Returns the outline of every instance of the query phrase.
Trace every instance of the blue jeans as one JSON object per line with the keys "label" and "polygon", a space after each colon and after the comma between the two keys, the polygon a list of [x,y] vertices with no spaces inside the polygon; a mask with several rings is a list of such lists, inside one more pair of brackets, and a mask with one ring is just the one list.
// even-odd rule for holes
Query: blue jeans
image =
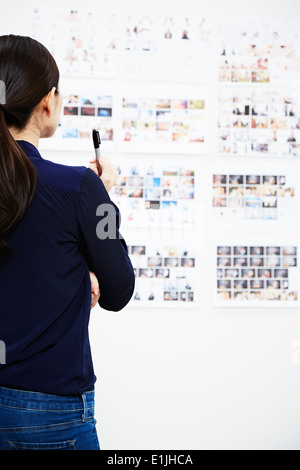
{"label": "blue jeans", "polygon": [[96,428],[96,422],[94,418],[94,392],[87,392],[77,397],[66,397],[35,392],[23,391],[0,387],[0,450],[100,450]]}

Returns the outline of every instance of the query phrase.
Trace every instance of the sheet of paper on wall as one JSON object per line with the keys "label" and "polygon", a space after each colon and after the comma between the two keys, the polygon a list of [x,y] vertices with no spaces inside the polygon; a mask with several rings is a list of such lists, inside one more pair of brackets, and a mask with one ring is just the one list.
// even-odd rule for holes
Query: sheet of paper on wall
{"label": "sheet of paper on wall", "polygon": [[229,20],[220,22],[219,43],[219,81],[223,83],[247,84],[268,84],[278,86],[292,86],[295,81],[299,84],[300,68],[300,20],[282,21],[269,19],[255,21]]}
{"label": "sheet of paper on wall", "polygon": [[296,157],[300,156],[300,95],[298,89],[288,88],[278,88],[274,89],[249,86],[240,88],[220,86],[219,91],[218,124],[218,152],[225,155],[230,154],[244,156]]}
{"label": "sheet of paper on wall", "polygon": [[86,91],[84,91],[84,86],[76,87],[75,83],[73,87],[68,86],[64,81],[61,86],[64,94],[63,103],[62,116],[57,130],[54,136],[50,139],[41,139],[41,149],[55,150],[89,151],[93,153],[92,129],[97,129],[100,133],[102,142],[105,147],[105,152],[110,152],[115,149],[116,133],[115,104],[114,91],[111,89],[106,91],[104,86],[96,87],[95,84]]}
{"label": "sheet of paper on wall", "polygon": [[251,243],[244,243],[240,241],[234,244],[231,240],[223,238],[222,242],[216,245],[214,254],[215,262],[214,295],[214,305],[220,307],[282,307],[286,308],[299,307],[299,247],[296,243],[292,243],[288,240],[277,238],[277,243],[268,242],[268,244],[262,243],[260,238]]}
{"label": "sheet of paper on wall", "polygon": [[182,14],[168,14],[132,11],[124,15],[122,69],[123,77],[130,79],[153,80],[176,82],[185,82],[206,83],[210,81],[211,62],[211,24],[208,19],[195,16],[190,16]]}
{"label": "sheet of paper on wall", "polygon": [[129,163],[127,158],[124,163],[116,165],[119,172],[117,183],[111,190],[110,197],[120,209],[122,217],[122,227],[130,228],[141,227],[148,231],[154,228],[167,228],[175,231],[182,227],[191,230],[196,229],[196,205],[195,201],[196,195],[195,170],[189,167],[177,166],[167,161],[159,164],[143,163],[139,162],[137,157]]}
{"label": "sheet of paper on wall", "polygon": [[142,241],[137,239],[135,243],[128,244],[129,254],[135,271],[136,281],[135,290],[130,305],[139,307],[142,306],[172,308],[177,306],[187,308],[196,307],[199,300],[197,296],[199,277],[197,274],[199,268],[196,250],[188,243],[181,242],[176,243],[169,240],[144,240]]}
{"label": "sheet of paper on wall", "polygon": [[85,77],[96,77],[109,78],[116,77],[117,63],[117,47],[118,15],[112,12],[93,9],[59,8],[46,7],[38,5],[31,12],[28,34],[44,44],[54,56],[58,64],[62,76]]}
{"label": "sheet of paper on wall", "polygon": [[298,182],[297,171],[286,170],[284,164],[272,165],[272,173],[269,166],[265,164],[257,167],[249,165],[248,172],[239,171],[242,167],[238,166],[229,174],[220,167],[211,176],[212,197],[211,202],[213,225],[214,229],[231,230],[241,230],[241,226],[246,232],[252,232],[281,230],[283,226],[287,227],[291,230],[296,230],[299,220],[299,216],[296,209],[299,203],[298,192]]}
{"label": "sheet of paper on wall", "polygon": [[207,114],[206,90],[200,89],[196,92],[184,93],[177,87],[164,89],[160,87],[124,90],[122,97],[122,130],[120,150],[125,152],[152,153],[158,154],[163,153],[203,155],[207,150]]}

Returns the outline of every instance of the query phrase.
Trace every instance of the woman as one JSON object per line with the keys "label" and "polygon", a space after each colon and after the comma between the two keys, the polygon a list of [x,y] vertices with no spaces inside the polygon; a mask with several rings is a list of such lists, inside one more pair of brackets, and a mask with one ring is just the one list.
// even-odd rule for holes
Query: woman
{"label": "woman", "polygon": [[[62,104],[62,98],[59,89],[59,72],[53,58],[46,48],[31,38],[10,35],[0,37],[0,79],[6,86],[6,103],[0,106],[0,339],[6,347],[6,362],[0,366],[0,449],[40,449],[95,450],[99,449],[94,417],[94,386],[95,380],[88,336],[89,311],[98,302],[103,309],[119,312],[130,301],[134,288],[134,273],[127,251],[127,247],[119,232],[119,211],[110,199],[107,192],[115,182],[116,171],[104,157],[101,180],[97,172],[95,160],[91,161],[91,168],[58,165],[43,159],[38,150],[39,139],[52,136],[58,125]],[[114,237],[110,226],[108,238],[97,236],[99,222],[105,223],[105,216],[97,217],[97,210],[103,203],[114,209]]]}

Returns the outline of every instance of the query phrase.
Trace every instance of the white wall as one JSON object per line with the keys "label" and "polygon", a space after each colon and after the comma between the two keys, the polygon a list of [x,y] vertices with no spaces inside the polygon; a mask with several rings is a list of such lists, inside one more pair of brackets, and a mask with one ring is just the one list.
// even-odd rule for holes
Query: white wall
{"label": "white wall", "polygon": [[[98,430],[102,449],[299,449],[300,411],[299,401],[300,383],[300,365],[293,353],[298,351],[299,345],[294,342],[300,339],[300,312],[296,309],[213,309],[211,282],[214,270],[210,242],[213,235],[210,228],[208,204],[202,222],[201,262],[204,272],[199,280],[202,291],[200,308],[196,310],[174,309],[146,309],[126,308],[123,312],[115,314],[102,311],[97,307],[93,310],[90,330],[95,369],[98,380],[96,389]],[[254,0],[247,2],[228,0],[195,1],[153,0],[149,3],[142,0],[112,0],[108,3],[99,1],[74,2],[67,0],[52,0],[51,6],[89,7],[115,9],[121,12],[131,9],[172,12],[186,12],[210,17],[215,21],[223,18],[294,19],[300,12],[299,0],[280,1]],[[208,157],[197,159],[197,168],[203,179],[200,196],[203,202],[208,190],[211,166],[223,162],[223,158],[216,158],[215,98],[213,85],[209,97],[212,104],[209,116],[210,126],[210,144]],[[22,33],[22,10],[30,7],[19,1],[11,1],[9,5],[1,6],[1,32]],[[58,155],[49,152],[48,157],[58,161],[81,162],[87,155]],[[299,172],[300,162],[296,160],[286,160],[286,169]],[[239,162],[245,169],[256,160],[248,157]],[[228,169],[238,163],[236,158],[227,156]],[[261,233],[261,239],[269,242],[269,233]],[[282,227],[282,234],[289,235],[289,227]],[[17,19],[15,12],[18,8],[20,12]]]}

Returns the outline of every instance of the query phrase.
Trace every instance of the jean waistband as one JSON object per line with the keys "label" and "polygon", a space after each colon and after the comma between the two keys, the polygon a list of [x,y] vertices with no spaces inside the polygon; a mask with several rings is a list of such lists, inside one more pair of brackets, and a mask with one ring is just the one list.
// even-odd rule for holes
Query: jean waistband
{"label": "jean waistband", "polygon": [[49,394],[39,392],[19,390],[17,389],[12,389],[0,386],[0,403],[8,406],[12,405],[33,410],[43,410],[54,411],[58,410],[65,411],[83,411],[83,415],[89,409],[94,408],[95,399],[95,395],[94,391],[89,391],[77,396],[65,396]]}

